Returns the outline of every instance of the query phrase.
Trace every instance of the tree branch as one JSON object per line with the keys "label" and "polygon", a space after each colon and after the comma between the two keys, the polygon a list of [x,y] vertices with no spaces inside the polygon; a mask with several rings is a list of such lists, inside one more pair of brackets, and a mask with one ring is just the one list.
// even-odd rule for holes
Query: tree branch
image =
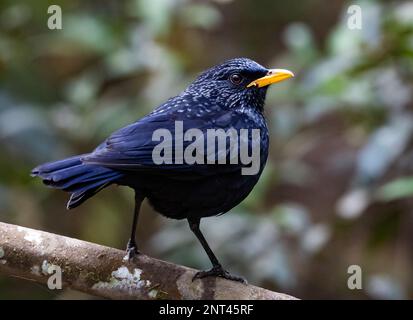
{"label": "tree branch", "polygon": [[142,254],[136,257],[133,262],[127,262],[123,260],[125,252],[115,249],[71,238],[0,222],[0,273],[42,283],[47,283],[51,276],[56,274],[56,266],[61,268],[62,274],[62,287],[75,289],[86,293],[105,298],[116,299],[271,299],[282,300],[296,298],[283,294],[274,292],[250,285],[245,285],[220,278],[207,278],[191,282],[196,270],[151,258]]}

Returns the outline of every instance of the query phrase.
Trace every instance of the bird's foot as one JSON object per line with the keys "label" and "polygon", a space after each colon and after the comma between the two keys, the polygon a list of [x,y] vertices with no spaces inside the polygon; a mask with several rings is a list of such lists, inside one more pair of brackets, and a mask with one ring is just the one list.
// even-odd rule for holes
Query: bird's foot
{"label": "bird's foot", "polygon": [[124,258],[122,259],[125,261],[129,261],[131,260],[140,253],[137,248],[137,246],[135,242],[130,240],[129,239],[126,250],[126,254]]}
{"label": "bird's foot", "polygon": [[194,276],[192,280],[193,281],[197,279],[201,279],[207,277],[213,276],[217,277],[221,277],[230,280],[240,282],[244,284],[247,284],[247,280],[245,278],[238,276],[232,275],[227,271],[220,265],[216,265],[212,269],[204,271],[197,272]]}

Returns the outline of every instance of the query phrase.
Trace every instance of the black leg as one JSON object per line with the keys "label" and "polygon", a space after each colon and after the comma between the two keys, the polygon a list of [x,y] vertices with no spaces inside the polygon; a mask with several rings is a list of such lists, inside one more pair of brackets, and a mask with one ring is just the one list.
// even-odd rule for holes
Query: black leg
{"label": "black leg", "polygon": [[136,231],[138,220],[139,213],[141,204],[143,200],[142,196],[136,192],[135,193],[135,202],[134,213],[131,232],[130,238],[128,242],[126,252],[127,250],[127,255],[125,258],[128,260],[132,259],[135,255],[139,253],[136,242]]}
{"label": "black leg", "polygon": [[189,224],[190,228],[200,242],[208,256],[213,266],[212,269],[205,271],[201,271],[195,274],[193,280],[202,278],[210,276],[216,276],[221,277],[226,279],[240,282],[247,283],[244,278],[232,275],[222,267],[215,255],[209,246],[200,229],[200,219],[188,219]]}

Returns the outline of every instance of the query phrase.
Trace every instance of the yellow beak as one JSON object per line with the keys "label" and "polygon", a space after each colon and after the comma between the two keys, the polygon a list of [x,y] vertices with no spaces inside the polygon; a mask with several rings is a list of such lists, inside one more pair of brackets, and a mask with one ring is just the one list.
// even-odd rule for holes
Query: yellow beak
{"label": "yellow beak", "polygon": [[284,69],[270,69],[267,74],[266,76],[260,78],[253,81],[246,86],[249,87],[258,87],[258,88],[270,85],[279,82],[283,81],[289,78],[294,77],[294,75],[291,71]]}

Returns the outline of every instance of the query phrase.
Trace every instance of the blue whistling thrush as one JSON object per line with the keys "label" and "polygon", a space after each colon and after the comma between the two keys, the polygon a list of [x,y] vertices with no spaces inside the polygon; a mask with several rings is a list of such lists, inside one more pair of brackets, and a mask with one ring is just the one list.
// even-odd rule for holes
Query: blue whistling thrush
{"label": "blue whistling thrush", "polygon": [[[260,177],[268,156],[269,137],[263,111],[268,85],[293,77],[290,71],[282,69],[268,69],[249,59],[238,58],[230,60],[206,70],[180,94],[168,100],[149,114],[133,123],[115,132],[90,153],[40,165],[32,170],[32,175],[40,177],[47,186],[63,190],[72,193],[66,207],[72,210],[104,188],[112,184],[128,186],[135,190],[135,206],[131,233],[127,248],[127,255],[130,260],[138,253],[135,232],[141,203],[146,197],[156,211],[167,217],[175,219],[187,219],[191,230],[199,240],[211,261],[214,268],[207,271],[198,272],[193,279],[209,276],[218,276],[237,281],[246,281],[242,278],[232,275],[223,268],[210,248],[200,230],[200,218],[223,214],[241,202],[249,194]],[[214,163],[206,160],[195,163],[182,161],[154,163],[153,151],[160,142],[152,137],[158,128],[168,129],[171,134],[169,138],[164,136],[164,144],[168,138],[175,147],[179,142],[184,148],[190,145],[192,141],[175,141],[176,122],[181,122],[183,131],[194,129],[206,136],[209,129],[236,130],[237,134],[243,129],[259,129],[259,169],[253,174],[241,174],[246,165],[240,162]],[[224,158],[230,158],[230,147],[226,143],[223,150],[212,148],[213,152],[224,154]],[[254,142],[251,133],[242,141],[250,146]],[[207,143],[202,145],[203,153],[202,160],[208,156]]]}

